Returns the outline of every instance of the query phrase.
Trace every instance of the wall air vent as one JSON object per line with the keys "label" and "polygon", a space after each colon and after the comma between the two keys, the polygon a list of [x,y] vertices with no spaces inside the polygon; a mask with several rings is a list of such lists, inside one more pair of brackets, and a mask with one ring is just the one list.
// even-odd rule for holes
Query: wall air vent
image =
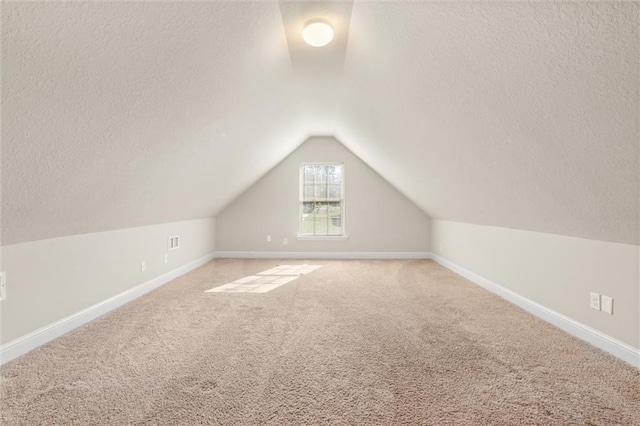
{"label": "wall air vent", "polygon": [[173,250],[179,248],[179,236],[172,236],[168,238],[168,250]]}

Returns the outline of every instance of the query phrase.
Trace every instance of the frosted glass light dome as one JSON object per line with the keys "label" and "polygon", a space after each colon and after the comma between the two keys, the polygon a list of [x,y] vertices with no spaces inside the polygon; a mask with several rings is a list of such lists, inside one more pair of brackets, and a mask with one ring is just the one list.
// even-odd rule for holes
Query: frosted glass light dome
{"label": "frosted glass light dome", "polygon": [[302,31],[302,37],[306,43],[314,47],[321,47],[327,45],[333,40],[334,34],[333,26],[326,21],[319,19],[313,19],[306,22]]}

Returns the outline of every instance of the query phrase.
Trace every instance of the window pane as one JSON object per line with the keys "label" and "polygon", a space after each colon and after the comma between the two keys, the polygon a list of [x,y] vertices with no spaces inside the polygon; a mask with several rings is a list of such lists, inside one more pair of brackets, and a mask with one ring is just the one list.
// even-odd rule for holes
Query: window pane
{"label": "window pane", "polygon": [[327,197],[327,188],[325,184],[316,184],[315,187],[315,193],[314,195],[316,199],[326,199]]}
{"label": "window pane", "polygon": [[328,179],[329,183],[340,183],[342,179],[341,174],[342,167],[340,166],[329,166],[327,167],[327,171]]}
{"label": "window pane", "polygon": [[304,183],[303,194],[303,199],[307,200],[308,199],[310,200],[314,198],[314,186],[311,182],[311,184]]}
{"label": "window pane", "polygon": [[330,184],[328,190],[328,198],[333,199],[340,199],[341,197],[341,185],[339,184]]}
{"label": "window pane", "polygon": [[303,202],[303,214],[309,214],[313,212],[314,208],[314,202]]}
{"label": "window pane", "polygon": [[301,219],[301,227],[300,231],[301,235],[314,235],[314,226],[313,217],[309,215],[303,215]]}
{"label": "window pane", "polygon": [[315,179],[315,166],[305,166],[304,169],[304,179],[305,183],[313,183]]}

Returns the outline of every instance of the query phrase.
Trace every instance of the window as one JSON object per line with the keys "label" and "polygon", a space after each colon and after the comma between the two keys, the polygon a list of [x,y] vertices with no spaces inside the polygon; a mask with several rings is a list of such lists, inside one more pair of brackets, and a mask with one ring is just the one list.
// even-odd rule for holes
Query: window
{"label": "window", "polygon": [[345,237],[344,228],[344,165],[332,163],[312,163],[300,165],[299,228],[299,237],[325,237],[330,238]]}

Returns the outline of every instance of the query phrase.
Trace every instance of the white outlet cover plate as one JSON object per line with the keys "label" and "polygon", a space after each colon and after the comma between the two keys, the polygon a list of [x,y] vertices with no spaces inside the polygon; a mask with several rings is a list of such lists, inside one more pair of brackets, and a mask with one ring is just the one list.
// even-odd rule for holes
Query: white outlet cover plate
{"label": "white outlet cover plate", "polygon": [[6,299],[6,272],[2,271],[4,272],[0,272],[0,301],[2,301]]}
{"label": "white outlet cover plate", "polygon": [[602,295],[601,300],[601,310],[606,313],[611,314],[613,314],[613,298],[606,296]]}
{"label": "white outlet cover plate", "polygon": [[146,262],[142,261],[144,262],[141,262],[141,272],[144,272],[146,269]]}
{"label": "white outlet cover plate", "polygon": [[592,309],[599,310],[601,309],[601,303],[600,294],[591,292],[590,295],[590,306]]}

